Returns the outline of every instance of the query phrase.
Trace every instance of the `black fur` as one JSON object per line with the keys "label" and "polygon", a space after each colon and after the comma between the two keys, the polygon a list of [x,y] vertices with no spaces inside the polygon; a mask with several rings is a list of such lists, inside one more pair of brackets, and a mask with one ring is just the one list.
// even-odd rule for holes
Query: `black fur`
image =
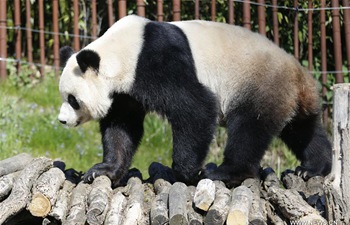
{"label": "black fur", "polygon": [[108,175],[113,182],[116,186],[120,180],[126,173],[131,163],[131,160],[140,142],[143,135],[143,123],[145,112],[139,102],[136,101],[128,95],[122,94],[113,94],[113,103],[106,117],[100,121],[100,130],[102,135],[103,153],[103,162],[95,165],[84,175],[84,179],[86,182],[90,182],[96,177],[100,175]]}
{"label": "black fur", "polygon": [[136,70],[136,79],[130,94],[136,98],[144,106],[147,111],[154,111],[166,117],[171,124],[173,135],[173,163],[172,167],[175,174],[179,180],[189,183],[196,182],[198,174],[209,149],[209,145],[213,137],[215,129],[218,110],[216,99],[212,93],[198,81],[196,74],[194,62],[187,38],[183,32],[176,26],[166,23],[149,22],[145,27],[144,36],[144,45],[140,54]]}
{"label": "black fur", "polygon": [[74,50],[69,46],[65,46],[61,48],[60,49],[60,63],[61,67],[64,67],[66,64],[68,60],[71,56],[72,55],[74,54]]}
{"label": "black fur", "polygon": [[85,73],[88,68],[92,68],[94,70],[98,73],[100,64],[100,56],[95,51],[88,49],[84,49],[79,52],[76,57],[77,58],[77,62],[82,72]]}

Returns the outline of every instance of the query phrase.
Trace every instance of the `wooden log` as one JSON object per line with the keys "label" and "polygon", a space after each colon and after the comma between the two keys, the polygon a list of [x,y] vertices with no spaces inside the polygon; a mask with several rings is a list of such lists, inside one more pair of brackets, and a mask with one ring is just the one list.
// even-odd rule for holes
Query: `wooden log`
{"label": "wooden log", "polygon": [[32,192],[33,196],[31,202],[28,204],[27,208],[33,216],[39,217],[43,217],[47,216],[50,211],[52,207],[55,203],[57,198],[58,192],[65,180],[65,176],[63,172],[58,168],[54,167],[49,170],[41,175],[38,179],[33,186]]}
{"label": "wooden log", "polygon": [[295,175],[293,171],[292,173],[291,171],[289,172],[284,172],[282,176],[282,180],[284,187],[286,187],[288,189],[293,189],[305,194],[307,190],[305,181],[304,181],[302,177]]}
{"label": "wooden log", "polygon": [[252,193],[252,203],[249,215],[249,224],[252,225],[266,225],[266,215],[264,214],[265,210],[264,208],[263,210],[264,205],[261,204],[260,197],[260,180],[258,179],[254,179],[250,178],[245,180],[243,180],[245,181],[241,184],[249,188]]}
{"label": "wooden log", "polygon": [[179,182],[175,182],[171,187],[169,191],[169,215],[170,219],[169,224],[172,225],[187,225],[188,223],[187,217],[186,200],[186,196],[187,186],[183,183]]}
{"label": "wooden log", "polygon": [[143,222],[142,214],[143,210],[144,188],[140,179],[141,178],[136,177],[132,177],[128,180],[126,188],[129,197],[126,208],[125,219],[123,224],[126,225],[131,225],[142,224]]}
{"label": "wooden log", "polygon": [[18,177],[19,173],[19,171],[5,175],[1,177],[0,178],[0,202],[6,198],[10,193],[13,187],[14,182],[17,177]]}
{"label": "wooden log", "polygon": [[72,191],[75,186],[75,184],[70,181],[66,180],[65,179],[62,189],[59,191],[57,199],[49,215],[55,218],[56,220],[64,222],[67,215],[69,209],[69,205],[71,194]]}
{"label": "wooden log", "polygon": [[297,221],[301,223],[312,224],[323,223],[327,222],[323,217],[319,215],[318,211],[313,208],[306,202],[304,200],[299,194],[296,190],[289,189],[285,190],[278,187],[273,186],[268,189],[269,201],[270,201],[278,206],[284,217],[285,217],[291,221]]}
{"label": "wooden log", "polygon": [[159,179],[156,180],[154,184],[154,188],[157,194],[152,203],[151,210],[150,209],[151,224],[154,225],[160,225],[165,224],[169,222],[168,209],[168,202],[169,192],[171,185],[169,182],[159,178]]}
{"label": "wooden log", "polygon": [[334,94],[333,121],[333,159],[331,175],[333,182],[334,189],[338,190],[342,198],[346,204],[350,204],[350,140],[350,121],[349,123],[350,113],[349,109],[350,107],[350,84],[337,84],[333,86]]}
{"label": "wooden log", "polygon": [[229,212],[227,219],[227,225],[248,225],[249,223],[249,212],[251,207],[252,201],[252,193],[250,189],[245,186],[239,186],[232,191],[232,195],[230,207]]}
{"label": "wooden log", "polygon": [[123,194],[121,194],[123,193],[119,191],[112,195],[111,202],[109,211],[107,212],[106,219],[104,224],[107,225],[117,225],[122,224],[122,222],[124,211],[127,201],[127,200]]}
{"label": "wooden log", "polygon": [[194,198],[193,200],[196,207],[204,211],[208,211],[209,208],[213,202],[215,198],[215,185],[213,181],[209,179],[203,179],[198,182],[194,196]]}
{"label": "wooden log", "polygon": [[187,189],[187,213],[188,221],[189,225],[202,225],[203,223],[203,218],[201,214],[197,211],[196,212],[196,208],[194,205],[193,201],[196,189],[196,187],[192,186],[188,186]]}
{"label": "wooden log", "polygon": [[215,195],[215,199],[212,205],[209,209],[206,216],[205,215],[204,224],[207,225],[222,225],[225,223],[228,213],[230,205],[231,199],[231,192],[230,190],[226,188],[224,183],[220,181],[214,181],[216,188]]}
{"label": "wooden log", "polygon": [[69,206],[69,211],[66,219],[64,224],[66,225],[70,225],[85,224],[87,218],[86,216],[87,200],[87,196],[91,189],[90,185],[83,182],[80,182],[73,190],[72,192],[71,199]]}
{"label": "wooden log", "polygon": [[111,187],[112,183],[110,179],[106,176],[98,176],[93,182],[91,186],[91,190],[89,194],[88,195],[88,201],[87,222],[91,225],[97,225],[102,224],[105,219],[106,214],[109,208],[109,202],[112,194],[112,190]]}
{"label": "wooden log", "polygon": [[17,171],[23,170],[33,159],[33,158],[30,154],[26,153],[22,153],[0,161],[0,177]]}
{"label": "wooden log", "polygon": [[267,218],[268,224],[284,225],[288,225],[287,224],[286,220],[287,221],[273,205],[269,202],[264,199],[261,199],[266,208]]}
{"label": "wooden log", "polygon": [[11,193],[7,199],[0,203],[0,224],[3,224],[7,219],[13,215],[15,215],[23,209],[25,208],[31,197],[31,189],[34,183],[42,173],[48,170],[52,165],[52,161],[46,158],[38,158],[32,160],[20,173],[13,186]]}

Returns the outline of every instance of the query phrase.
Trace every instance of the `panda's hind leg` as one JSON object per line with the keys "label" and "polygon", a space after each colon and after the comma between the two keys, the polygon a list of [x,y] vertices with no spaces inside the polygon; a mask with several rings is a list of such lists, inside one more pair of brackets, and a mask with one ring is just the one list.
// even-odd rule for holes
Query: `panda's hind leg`
{"label": "panda's hind leg", "polygon": [[315,176],[320,175],[324,176],[328,174],[331,170],[332,158],[332,149],[331,144],[329,141],[325,130],[322,126],[321,121],[318,115],[311,115],[302,117],[300,116],[293,119],[283,130],[280,137],[294,153],[301,162],[301,166],[296,169],[297,174],[302,175],[306,179]]}
{"label": "panda's hind leg", "polygon": [[277,124],[273,123],[267,118],[255,112],[250,105],[248,105],[232,110],[227,117],[227,127],[228,137],[227,144],[224,151],[224,162],[215,170],[204,175],[213,180],[221,180],[225,182],[227,186],[232,187],[242,184],[240,183],[247,178],[254,177],[258,177],[260,166],[260,162],[273,137],[275,134]]}

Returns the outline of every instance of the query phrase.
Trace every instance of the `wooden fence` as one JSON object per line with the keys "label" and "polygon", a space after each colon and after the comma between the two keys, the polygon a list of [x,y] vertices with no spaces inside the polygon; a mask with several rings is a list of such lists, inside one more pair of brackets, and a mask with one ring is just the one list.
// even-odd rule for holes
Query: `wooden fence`
{"label": "wooden fence", "polygon": [[[24,1],[18,0],[11,2],[5,0],[0,0],[0,79],[7,79],[6,63],[11,62],[15,64],[18,72],[23,64],[36,65],[43,77],[45,73],[45,64],[53,65],[54,73],[59,74],[59,49],[62,44],[60,37],[68,34],[70,38],[70,43],[77,52],[84,45],[98,37],[98,13],[101,8],[107,9],[108,21],[109,26],[119,19],[130,13],[135,13],[141,16],[154,15],[152,19],[160,21],[169,20],[177,21],[185,18],[180,6],[186,3],[187,9],[189,3],[193,5],[193,19],[209,18],[215,22],[220,12],[217,8],[219,2],[224,3],[227,9],[226,22],[243,26],[252,30],[252,24],[256,23],[258,32],[266,36],[267,28],[271,26],[272,35],[268,36],[279,46],[281,41],[279,31],[279,25],[278,12],[287,9],[294,18],[293,34],[294,44],[288,51],[294,51],[294,56],[301,61],[306,59],[308,67],[311,72],[322,74],[322,94],[326,97],[327,89],[327,75],[332,74],[336,83],[343,83],[350,70],[350,9],[348,0],[336,0],[328,1],[324,0],[314,1],[308,1],[307,7],[304,1],[293,0],[288,8],[282,1],[272,0],[258,0],[254,1],[244,0],[208,0],[204,1],[156,0],[150,1],[138,0],[134,1],[118,0],[107,0],[103,1],[93,0],[73,0],[71,12],[74,24],[71,30],[59,30],[61,4],[59,0],[39,0],[35,2],[36,9],[31,8],[34,4],[29,0]],[[307,46],[307,58],[302,58],[300,51],[299,29],[301,21],[299,16],[301,12],[307,15]],[[91,26],[86,35],[81,35],[79,20],[82,3],[91,16],[88,21]],[[321,34],[317,37],[320,41],[320,69],[314,70],[315,58],[313,50],[316,32]],[[13,6],[13,24],[8,24],[9,5]],[[39,51],[38,49],[33,49],[33,40],[39,41],[40,54],[33,55],[33,51]],[[52,15],[49,31],[44,22],[45,15]],[[7,36],[10,31],[15,33],[15,37],[10,44]],[[48,51],[46,42],[49,35],[53,42]],[[320,20],[317,28],[313,22],[316,15]],[[210,8],[207,12],[211,15],[203,15],[203,7]],[[326,26],[332,26],[331,33],[326,34]],[[252,21],[251,12],[258,13],[253,15],[259,21]],[[331,60],[334,65],[331,69],[326,69]],[[332,39],[332,46],[327,45],[327,38]],[[133,10],[129,9],[131,3],[137,7]],[[328,117],[327,110],[324,110],[324,118]],[[242,16],[236,24],[237,15]],[[8,51],[9,45],[13,46],[12,51]],[[266,24],[267,17],[272,24]],[[331,59],[327,52],[332,51]],[[38,19],[33,22],[34,15]],[[148,12],[151,8],[155,12]],[[157,6],[152,8],[151,3]],[[82,39],[88,39],[82,43]]]}

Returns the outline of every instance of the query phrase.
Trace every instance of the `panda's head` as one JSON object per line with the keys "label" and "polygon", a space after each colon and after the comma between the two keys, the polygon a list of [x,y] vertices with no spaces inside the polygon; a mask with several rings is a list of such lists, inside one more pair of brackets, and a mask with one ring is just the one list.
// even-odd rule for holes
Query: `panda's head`
{"label": "panda's head", "polygon": [[107,79],[100,74],[100,66],[101,60],[100,56],[96,51],[89,49],[84,49],[77,53],[74,53],[72,48],[68,47],[63,47],[60,51],[61,64],[65,65],[59,83],[59,89],[63,102],[61,106],[58,118],[60,122],[69,126],[77,126],[92,119],[99,119],[104,117],[107,113],[112,103],[111,95],[112,88]]}

